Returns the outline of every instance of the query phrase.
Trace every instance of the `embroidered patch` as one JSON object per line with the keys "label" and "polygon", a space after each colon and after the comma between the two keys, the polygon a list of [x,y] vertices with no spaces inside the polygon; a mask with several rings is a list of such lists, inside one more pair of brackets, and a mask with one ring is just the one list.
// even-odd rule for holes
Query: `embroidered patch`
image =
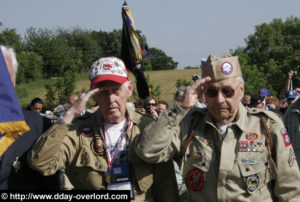
{"label": "embroidered patch", "polygon": [[239,151],[242,152],[262,152],[264,151],[265,143],[264,141],[240,141],[239,144]]}
{"label": "embroidered patch", "polygon": [[213,143],[213,142],[201,137],[197,136],[195,136],[196,139],[208,145],[211,145],[212,147]]}
{"label": "embroidered patch", "polygon": [[195,191],[200,191],[203,187],[205,183],[205,179],[204,175],[202,171],[198,169],[191,169],[187,175],[187,185],[190,190]]}
{"label": "embroidered patch", "polygon": [[283,140],[285,144],[286,147],[291,145],[291,142],[287,131],[286,128],[282,128],[281,130],[281,134],[283,138]]}
{"label": "embroidered patch", "polygon": [[247,188],[250,192],[251,192],[255,191],[258,187],[259,183],[259,177],[256,175],[250,175],[252,176],[248,176],[246,180]]}
{"label": "embroidered patch", "polygon": [[258,134],[256,133],[251,132],[246,134],[246,139],[249,140],[254,140],[258,139]]}
{"label": "embroidered patch", "polygon": [[288,163],[290,166],[291,168],[293,166],[294,162],[295,160],[296,162],[296,156],[292,148],[290,148],[289,159],[288,158]]}
{"label": "embroidered patch", "polygon": [[224,62],[221,66],[221,72],[225,74],[226,75],[228,75],[232,73],[233,72],[233,68],[232,64],[228,62]]}
{"label": "embroidered patch", "polygon": [[103,155],[104,153],[105,148],[104,143],[101,136],[96,134],[94,137],[94,141],[91,142],[91,148],[94,154],[97,155]]}
{"label": "embroidered patch", "polygon": [[93,136],[93,132],[92,127],[84,125],[81,125],[79,128],[80,134],[85,137],[92,137]]}
{"label": "embroidered patch", "polygon": [[241,161],[244,163],[251,165],[254,165],[259,163],[260,161],[261,160],[251,159],[242,159]]}

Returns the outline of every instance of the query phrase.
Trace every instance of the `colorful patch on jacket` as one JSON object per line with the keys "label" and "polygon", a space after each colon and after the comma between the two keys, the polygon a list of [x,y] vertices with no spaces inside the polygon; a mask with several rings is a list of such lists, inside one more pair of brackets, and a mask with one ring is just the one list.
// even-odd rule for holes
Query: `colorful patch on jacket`
{"label": "colorful patch on jacket", "polygon": [[208,145],[213,145],[213,142],[206,139],[202,137],[196,136],[194,137],[201,142],[202,142]]}
{"label": "colorful patch on jacket", "polygon": [[258,134],[253,132],[250,132],[245,135],[247,140],[257,140],[258,138]]}
{"label": "colorful patch on jacket", "polygon": [[187,180],[186,182],[189,189],[193,191],[200,191],[203,187],[205,183],[205,179],[204,174],[201,170],[197,169],[191,169],[187,175]]}
{"label": "colorful patch on jacket", "polygon": [[258,188],[259,184],[259,177],[256,175],[250,175],[252,176],[248,176],[246,180],[247,188],[250,192],[252,192],[256,190]]}
{"label": "colorful patch on jacket", "polygon": [[79,127],[79,131],[82,136],[87,137],[92,137],[93,135],[93,131],[92,127],[86,125],[82,125]]}
{"label": "colorful patch on jacket", "polygon": [[283,140],[285,144],[286,147],[291,145],[291,142],[286,128],[282,128],[281,130],[281,134],[283,138]]}
{"label": "colorful patch on jacket", "polygon": [[265,142],[263,141],[257,141],[251,140],[253,141],[249,141],[245,140],[247,141],[240,141],[239,144],[239,151],[242,152],[263,152],[265,146]]}

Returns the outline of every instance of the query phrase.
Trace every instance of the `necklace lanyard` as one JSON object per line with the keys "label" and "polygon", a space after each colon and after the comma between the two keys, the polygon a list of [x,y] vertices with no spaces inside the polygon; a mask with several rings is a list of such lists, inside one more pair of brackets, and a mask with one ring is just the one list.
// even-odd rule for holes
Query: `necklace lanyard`
{"label": "necklace lanyard", "polygon": [[[106,153],[108,164],[108,165],[110,168],[113,163],[118,152],[122,141],[128,132],[130,128],[131,129],[133,125],[132,121],[129,121],[129,122],[126,129],[123,132],[119,138],[117,142],[115,147],[116,149],[116,150],[113,154],[111,160],[109,158],[109,153],[106,148]],[[105,144],[106,147],[106,142],[105,133],[104,124],[102,127],[102,131],[101,136],[102,134]]]}

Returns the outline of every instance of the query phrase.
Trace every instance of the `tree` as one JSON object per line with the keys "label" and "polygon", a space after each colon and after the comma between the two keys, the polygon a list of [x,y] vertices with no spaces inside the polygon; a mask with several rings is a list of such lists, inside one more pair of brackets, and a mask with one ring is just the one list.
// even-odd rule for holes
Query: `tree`
{"label": "tree", "polygon": [[27,82],[34,81],[42,79],[43,67],[43,62],[42,57],[38,55],[34,52],[27,51],[23,51],[17,55],[17,58],[19,65],[17,76],[17,83]]}
{"label": "tree", "polygon": [[[233,52],[234,55],[238,55],[243,62],[241,62],[245,80],[246,82],[246,91],[252,93],[257,92],[259,88],[264,87],[269,88],[272,95],[282,98],[284,96],[282,92],[287,76],[288,69],[293,69],[299,72],[300,56],[300,23],[299,19],[295,17],[291,17],[284,22],[280,19],[275,19],[269,24],[266,23],[256,26],[256,30],[253,35],[249,35],[246,41],[246,48],[239,48]],[[300,78],[299,75],[294,79],[296,85],[300,85]]]}
{"label": "tree", "polygon": [[[16,33],[16,29],[11,29],[5,28],[0,34],[0,44],[10,47],[14,48],[14,49],[17,53],[22,51],[25,48],[22,42],[21,36]],[[0,27],[1,29],[2,24],[0,21]]]}
{"label": "tree", "polygon": [[[142,60],[142,65],[145,69],[146,64],[145,66],[144,64],[150,63],[152,68],[151,70],[167,70],[176,69],[178,64],[178,62],[174,62],[172,58],[172,57],[167,56],[162,50],[155,48],[150,48],[147,53],[146,57]],[[150,67],[150,65],[146,66],[149,67]],[[146,69],[149,70],[151,69]]]}

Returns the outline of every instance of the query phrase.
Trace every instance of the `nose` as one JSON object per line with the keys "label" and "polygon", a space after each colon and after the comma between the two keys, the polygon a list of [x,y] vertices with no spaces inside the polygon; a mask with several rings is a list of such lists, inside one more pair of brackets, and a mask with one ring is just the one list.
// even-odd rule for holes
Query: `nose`
{"label": "nose", "polygon": [[225,100],[225,98],[221,91],[219,90],[217,95],[216,98],[217,103],[223,103]]}
{"label": "nose", "polygon": [[111,91],[109,91],[108,96],[107,94],[109,102],[111,103],[115,101],[116,99],[116,95]]}

